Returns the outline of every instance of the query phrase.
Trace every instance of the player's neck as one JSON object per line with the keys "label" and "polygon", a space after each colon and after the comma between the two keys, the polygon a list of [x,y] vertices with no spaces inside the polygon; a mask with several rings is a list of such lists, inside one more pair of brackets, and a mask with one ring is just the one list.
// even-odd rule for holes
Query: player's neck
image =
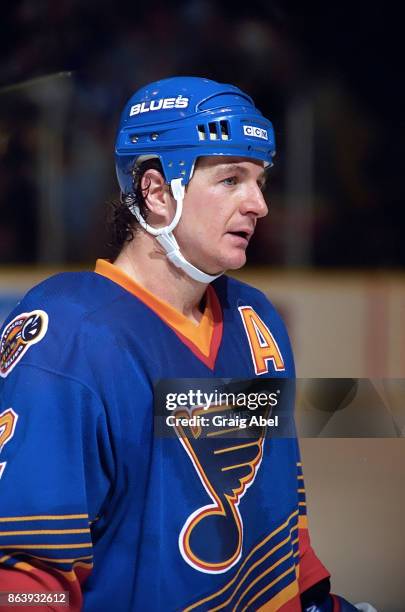
{"label": "player's neck", "polygon": [[146,234],[142,233],[124,246],[114,263],[118,267],[139,284],[161,299],[165,301],[191,320],[198,323],[202,315],[199,306],[206,290],[207,285],[194,280],[189,277],[182,271],[173,266],[167,259],[165,254],[155,239]]}

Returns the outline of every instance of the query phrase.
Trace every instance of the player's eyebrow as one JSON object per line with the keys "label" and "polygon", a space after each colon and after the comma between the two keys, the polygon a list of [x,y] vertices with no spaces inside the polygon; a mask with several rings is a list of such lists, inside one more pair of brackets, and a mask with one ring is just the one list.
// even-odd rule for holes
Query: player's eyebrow
{"label": "player's eyebrow", "polygon": [[[215,174],[224,173],[238,173],[245,176],[250,173],[246,168],[235,163],[229,163],[225,162],[217,165],[215,169]],[[257,176],[257,181],[264,183],[266,182],[267,174],[266,172],[267,168],[266,168]]]}
{"label": "player's eyebrow", "polygon": [[234,163],[230,163],[224,162],[225,163],[218,164],[215,169],[215,171],[219,173],[226,172],[237,172],[246,175],[248,171],[245,168]]}

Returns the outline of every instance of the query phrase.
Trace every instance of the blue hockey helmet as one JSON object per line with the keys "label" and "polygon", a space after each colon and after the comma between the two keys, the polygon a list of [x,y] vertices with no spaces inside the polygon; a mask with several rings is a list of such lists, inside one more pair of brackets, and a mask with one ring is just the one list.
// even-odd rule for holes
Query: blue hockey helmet
{"label": "blue hockey helmet", "polygon": [[116,142],[115,152],[117,177],[122,193],[132,192],[132,171],[134,164],[156,156],[161,162],[166,182],[170,184],[173,179],[181,179],[185,187],[191,178],[197,158],[203,156],[224,155],[250,158],[263,161],[266,166],[271,165],[275,150],[275,141],[272,123],[256,108],[252,99],[238,88],[232,85],[219,83],[205,78],[191,77],[172,77],[152,83],[138,90],[128,101],[121,116]]}

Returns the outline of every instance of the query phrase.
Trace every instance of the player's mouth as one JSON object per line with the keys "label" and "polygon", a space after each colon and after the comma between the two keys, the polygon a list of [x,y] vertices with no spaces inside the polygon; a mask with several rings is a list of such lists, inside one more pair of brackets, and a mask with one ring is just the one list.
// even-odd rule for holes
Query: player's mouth
{"label": "player's mouth", "polygon": [[228,234],[234,238],[234,241],[239,243],[244,246],[248,246],[247,245],[253,233],[253,230],[249,230],[245,229],[247,230],[240,230],[230,231],[226,233]]}

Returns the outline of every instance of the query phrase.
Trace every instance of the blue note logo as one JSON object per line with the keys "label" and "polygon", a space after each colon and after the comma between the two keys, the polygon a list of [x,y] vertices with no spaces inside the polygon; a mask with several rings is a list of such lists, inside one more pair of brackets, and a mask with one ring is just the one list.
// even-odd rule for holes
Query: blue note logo
{"label": "blue note logo", "polygon": [[5,327],[0,340],[0,376],[4,378],[8,375],[22,358],[29,348],[43,339],[48,329],[48,316],[46,312],[42,310],[35,310],[28,313],[22,313],[18,315]]}
{"label": "blue note logo", "polygon": [[[182,410],[176,411],[175,416],[190,418],[190,425],[175,425],[176,432],[193,465],[204,488],[212,503],[197,508],[186,520],[179,536],[179,549],[184,560],[196,570],[206,573],[222,573],[227,571],[239,561],[242,555],[243,537],[243,517],[239,507],[240,501],[254,481],[261,464],[266,426],[249,427],[250,437],[241,437],[239,428],[225,425],[222,429],[215,426],[215,420],[220,414],[226,424],[235,415],[233,406],[221,405],[212,407],[207,410],[199,408],[190,411]],[[202,414],[211,421],[204,428],[204,436],[201,435],[201,428],[192,426],[192,418]]]}

